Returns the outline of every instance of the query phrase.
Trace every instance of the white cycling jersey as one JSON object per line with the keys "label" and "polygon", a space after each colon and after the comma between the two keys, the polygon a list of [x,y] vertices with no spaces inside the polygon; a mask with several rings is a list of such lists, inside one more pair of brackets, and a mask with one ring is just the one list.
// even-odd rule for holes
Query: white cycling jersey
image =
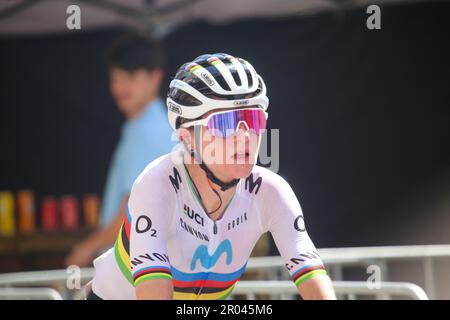
{"label": "white cycling jersey", "polygon": [[245,270],[246,264],[254,246],[263,233],[270,231],[294,283],[298,286],[304,281],[318,274],[326,273],[319,255],[306,230],[302,211],[299,203],[289,184],[280,176],[262,167],[255,165],[250,176],[238,183],[233,197],[221,218],[215,221],[203,210],[184,164],[174,160],[180,154],[179,150],[155,160],[148,165],[136,180],[131,191],[126,217],[113,248],[94,260],[95,274],[92,285],[92,291],[102,299],[136,299],[135,286],[143,281],[158,278],[171,279],[174,289],[174,299],[226,299]]}

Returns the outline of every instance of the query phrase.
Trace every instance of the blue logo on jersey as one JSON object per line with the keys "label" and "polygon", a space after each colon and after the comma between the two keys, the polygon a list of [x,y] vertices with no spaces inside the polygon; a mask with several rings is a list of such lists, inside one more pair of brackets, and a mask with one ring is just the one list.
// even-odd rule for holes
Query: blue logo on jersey
{"label": "blue logo on jersey", "polygon": [[230,240],[223,240],[219,245],[215,251],[212,256],[209,255],[207,245],[200,245],[194,253],[191,264],[190,269],[194,271],[196,264],[197,260],[200,260],[201,265],[205,268],[208,269],[214,266],[222,254],[222,253],[226,253],[226,263],[227,265],[231,264],[232,260],[232,248]]}

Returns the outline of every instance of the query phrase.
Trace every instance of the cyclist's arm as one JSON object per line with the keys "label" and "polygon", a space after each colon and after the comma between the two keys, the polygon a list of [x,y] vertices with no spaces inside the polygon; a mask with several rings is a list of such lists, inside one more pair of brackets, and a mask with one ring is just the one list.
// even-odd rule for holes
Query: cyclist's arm
{"label": "cyclist's arm", "polygon": [[297,287],[299,292],[303,299],[308,300],[332,300],[336,299],[336,298],[330,278],[326,275],[321,275],[319,274],[305,282],[301,285]]}
{"label": "cyclist's arm", "polygon": [[167,199],[167,195],[161,194],[161,183],[152,177],[148,176],[144,176],[145,179],[139,177],[133,186],[128,204],[128,211],[124,228],[130,235],[130,262],[133,280],[137,299],[172,299],[173,286],[171,281],[172,277],[167,249],[167,236],[169,231],[170,219],[171,213],[169,207],[171,201]]}
{"label": "cyclist's arm", "polygon": [[267,228],[271,233],[293,281],[297,287],[299,292],[303,299],[335,299],[334,291],[330,280],[323,265],[322,261],[317,251],[306,230],[302,210],[295,194],[289,185],[285,180],[278,176],[276,182],[272,184],[268,183],[270,188],[270,196],[268,201],[266,213],[268,224]]}
{"label": "cyclist's arm", "polygon": [[141,283],[136,286],[136,296],[138,300],[171,300],[173,297],[173,286],[171,280],[167,279],[154,279],[150,281],[145,281]]}

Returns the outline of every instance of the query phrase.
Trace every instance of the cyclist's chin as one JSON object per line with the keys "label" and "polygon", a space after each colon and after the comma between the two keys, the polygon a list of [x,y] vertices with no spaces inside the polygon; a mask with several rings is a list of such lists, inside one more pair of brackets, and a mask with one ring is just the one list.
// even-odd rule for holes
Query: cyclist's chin
{"label": "cyclist's chin", "polygon": [[231,174],[230,175],[234,178],[232,179],[246,178],[250,175],[252,170],[254,166],[254,163],[247,163],[243,164],[234,164],[230,165],[231,169],[230,167]]}
{"label": "cyclist's chin", "polygon": [[226,177],[225,181],[230,181],[234,179],[247,178],[251,173],[255,164],[255,163],[248,162],[244,163],[234,162],[235,163],[219,164],[210,164],[206,163],[210,169],[214,173],[219,177],[223,179]]}

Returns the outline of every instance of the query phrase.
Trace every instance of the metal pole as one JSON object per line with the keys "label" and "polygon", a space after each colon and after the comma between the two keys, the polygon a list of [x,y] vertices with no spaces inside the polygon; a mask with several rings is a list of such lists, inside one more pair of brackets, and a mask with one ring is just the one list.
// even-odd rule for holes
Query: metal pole
{"label": "metal pole", "polygon": [[424,273],[425,289],[430,299],[436,299],[435,283],[434,279],[433,262],[431,257],[426,257],[423,262],[424,266]]}

